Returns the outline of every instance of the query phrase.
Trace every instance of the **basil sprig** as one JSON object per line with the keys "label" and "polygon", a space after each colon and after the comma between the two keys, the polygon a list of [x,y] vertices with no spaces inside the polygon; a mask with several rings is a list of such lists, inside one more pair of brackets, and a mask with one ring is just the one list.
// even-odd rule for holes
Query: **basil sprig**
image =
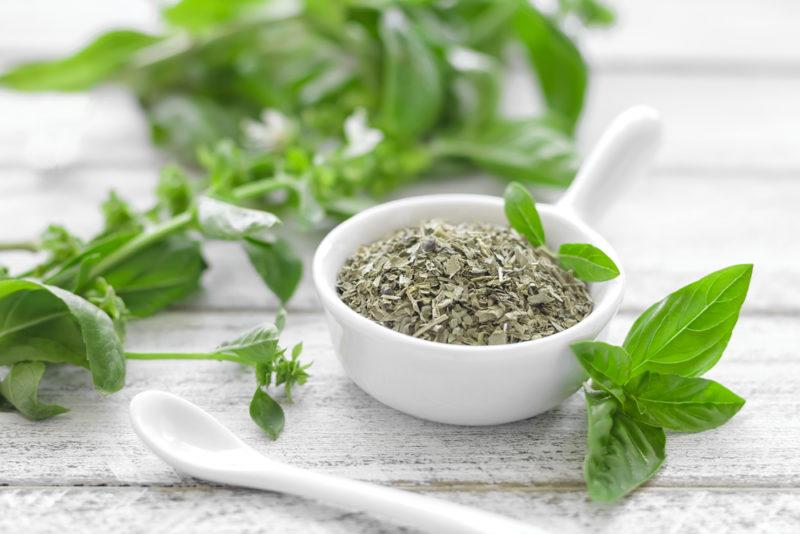
{"label": "basil sprig", "polygon": [[[0,408],[13,408],[28,419],[39,420],[65,413],[67,409],[58,405],[41,403],[38,398],[38,389],[48,364],[70,364],[89,369],[97,390],[111,394],[124,386],[126,359],[147,360],[214,360],[235,362],[255,369],[256,389],[250,411],[253,420],[274,440],[285,425],[281,405],[268,394],[267,387],[282,386],[286,400],[290,402],[293,386],[307,382],[309,365],[299,361],[302,345],[297,344],[288,357],[285,349],[279,346],[281,319],[277,325],[268,324],[257,327],[209,352],[187,353],[182,352],[142,353],[124,351],[121,329],[117,328],[110,314],[90,301],[67,290],[32,280],[11,278],[0,280],[0,365],[9,366],[9,371],[0,383]],[[108,304],[109,293],[103,299],[96,290],[88,295]],[[120,299],[113,304],[125,308]],[[269,410],[262,409],[268,404]]]}
{"label": "basil sprig", "polygon": [[523,185],[517,182],[512,182],[506,188],[504,196],[504,208],[507,219],[512,228],[522,235],[533,246],[544,250],[556,258],[563,268],[572,272],[578,278],[587,282],[602,282],[616,278],[620,273],[618,267],[603,251],[591,244],[571,243],[561,245],[557,254],[553,254],[547,247],[544,229],[533,196]]}
{"label": "basil sprig", "polygon": [[[4,271],[0,279],[0,365],[10,368],[0,384],[0,405],[17,410],[23,416],[37,420],[61,414],[67,409],[38,401],[38,387],[48,364],[70,364],[90,369],[96,389],[110,394],[124,387],[125,359],[203,359],[232,361],[254,368],[257,390],[251,405],[272,404],[270,410],[250,408],[254,421],[274,439],[285,425],[282,409],[266,390],[272,386],[282,386],[287,400],[291,400],[292,387],[308,380],[307,365],[299,362],[300,345],[288,357],[278,345],[279,327],[271,325],[260,327],[209,353],[135,353],[123,351],[124,337],[128,318],[150,316],[196,290],[206,265],[200,249],[203,239],[238,240],[246,249],[257,272],[284,303],[290,299],[297,286],[303,267],[286,244],[270,233],[280,221],[270,212],[242,207],[205,195],[193,195],[186,177],[174,169],[164,173],[158,187],[159,201],[147,212],[138,212],[113,193],[103,207],[105,226],[100,233],[86,243],[59,226],[50,226],[39,241],[25,244],[25,249],[46,252],[49,256],[33,269],[13,277]],[[235,190],[241,198],[247,198],[247,191]]]}
{"label": "basil sprig", "polygon": [[616,501],[653,476],[665,459],[665,429],[680,432],[700,432],[720,426],[734,416],[744,405],[745,400],[715,381],[699,378],[719,360],[730,338],[748,289],[753,265],[736,265],[714,272],[674,292],[649,308],[637,319],[621,347],[597,341],[578,342],[571,347],[581,365],[591,378],[591,386],[585,391],[589,426],[584,471],[588,491],[593,500]]}

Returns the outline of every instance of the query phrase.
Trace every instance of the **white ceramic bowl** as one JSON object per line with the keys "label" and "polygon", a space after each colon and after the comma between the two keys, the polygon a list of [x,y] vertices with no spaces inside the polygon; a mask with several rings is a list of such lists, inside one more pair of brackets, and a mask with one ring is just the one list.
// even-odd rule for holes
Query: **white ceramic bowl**
{"label": "white ceramic bowl", "polygon": [[[439,422],[466,425],[499,424],[532,417],[556,406],[579,388],[585,377],[569,347],[573,342],[602,338],[622,301],[625,283],[625,272],[612,281],[589,285],[595,308],[584,320],[567,330],[533,341],[491,346],[461,346],[426,341],[393,331],[354,312],[340,300],[336,290],[336,276],[342,265],[361,245],[371,243],[400,228],[417,224],[422,220],[437,218],[453,222],[478,221],[507,225],[501,197],[454,194],[416,197],[390,202],[361,212],[333,229],[319,245],[313,261],[313,280],[327,318],[334,349],[347,374],[358,386],[384,404],[414,416]],[[609,243],[586,224],[600,214],[628,181],[651,159],[660,138],[660,124],[657,114],[649,108],[639,107],[627,111],[612,124],[558,205],[538,204],[549,246],[553,249],[566,242],[588,242],[604,250],[620,267],[622,262]]]}

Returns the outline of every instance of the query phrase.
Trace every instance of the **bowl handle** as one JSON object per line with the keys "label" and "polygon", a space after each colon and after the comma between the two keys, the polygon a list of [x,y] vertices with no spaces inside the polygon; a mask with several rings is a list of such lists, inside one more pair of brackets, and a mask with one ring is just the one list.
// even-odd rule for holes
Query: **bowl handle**
{"label": "bowl handle", "polygon": [[649,166],[660,144],[662,133],[661,122],[657,110],[640,104],[622,112],[606,130],[578,172],[571,185],[558,202],[559,206],[574,213],[587,223],[594,224],[604,213],[608,212],[612,203],[629,184]]}

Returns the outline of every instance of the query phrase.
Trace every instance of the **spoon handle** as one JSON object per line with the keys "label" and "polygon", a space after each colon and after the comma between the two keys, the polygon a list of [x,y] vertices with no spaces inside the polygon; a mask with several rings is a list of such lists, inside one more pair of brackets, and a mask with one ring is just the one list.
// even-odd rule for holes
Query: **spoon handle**
{"label": "spoon handle", "polygon": [[571,185],[558,203],[562,207],[569,209],[590,225],[596,223],[599,218],[610,210],[612,204],[630,185],[632,181],[644,172],[653,159],[661,140],[662,133],[661,122],[657,111],[644,105],[639,105],[628,109],[619,115],[606,130],[583,164]]}
{"label": "spoon handle", "polygon": [[215,481],[253,488],[287,493],[373,514],[410,526],[431,532],[447,534],[481,534],[492,533],[525,534],[545,534],[545,530],[499,515],[410,492],[314,472],[270,461],[265,459],[245,471],[216,471]]}

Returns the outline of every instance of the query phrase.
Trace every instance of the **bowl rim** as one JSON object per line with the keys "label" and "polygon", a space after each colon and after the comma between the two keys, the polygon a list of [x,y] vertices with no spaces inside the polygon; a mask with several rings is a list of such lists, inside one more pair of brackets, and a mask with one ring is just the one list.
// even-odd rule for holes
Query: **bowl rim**
{"label": "bowl rim", "polygon": [[626,277],[618,255],[606,239],[567,209],[551,204],[536,204],[540,212],[567,220],[588,237],[590,242],[600,247],[619,266],[620,274],[616,279],[601,283],[611,284],[602,300],[595,302],[591,313],[571,327],[539,339],[498,345],[458,345],[425,340],[395,331],[360,314],[346,305],[339,297],[334,285],[325,280],[326,265],[323,260],[324,253],[330,248],[334,248],[342,236],[354,231],[367,220],[375,217],[387,210],[398,210],[422,204],[429,205],[440,203],[485,203],[502,209],[503,199],[497,196],[474,194],[435,194],[414,196],[386,202],[366,209],[339,224],[326,235],[315,250],[312,265],[312,278],[318,296],[324,309],[349,325],[368,334],[407,344],[412,348],[456,355],[461,358],[468,356],[481,357],[490,354],[497,355],[541,350],[581,336],[585,330],[600,332],[613,318],[621,303],[624,292]]}

